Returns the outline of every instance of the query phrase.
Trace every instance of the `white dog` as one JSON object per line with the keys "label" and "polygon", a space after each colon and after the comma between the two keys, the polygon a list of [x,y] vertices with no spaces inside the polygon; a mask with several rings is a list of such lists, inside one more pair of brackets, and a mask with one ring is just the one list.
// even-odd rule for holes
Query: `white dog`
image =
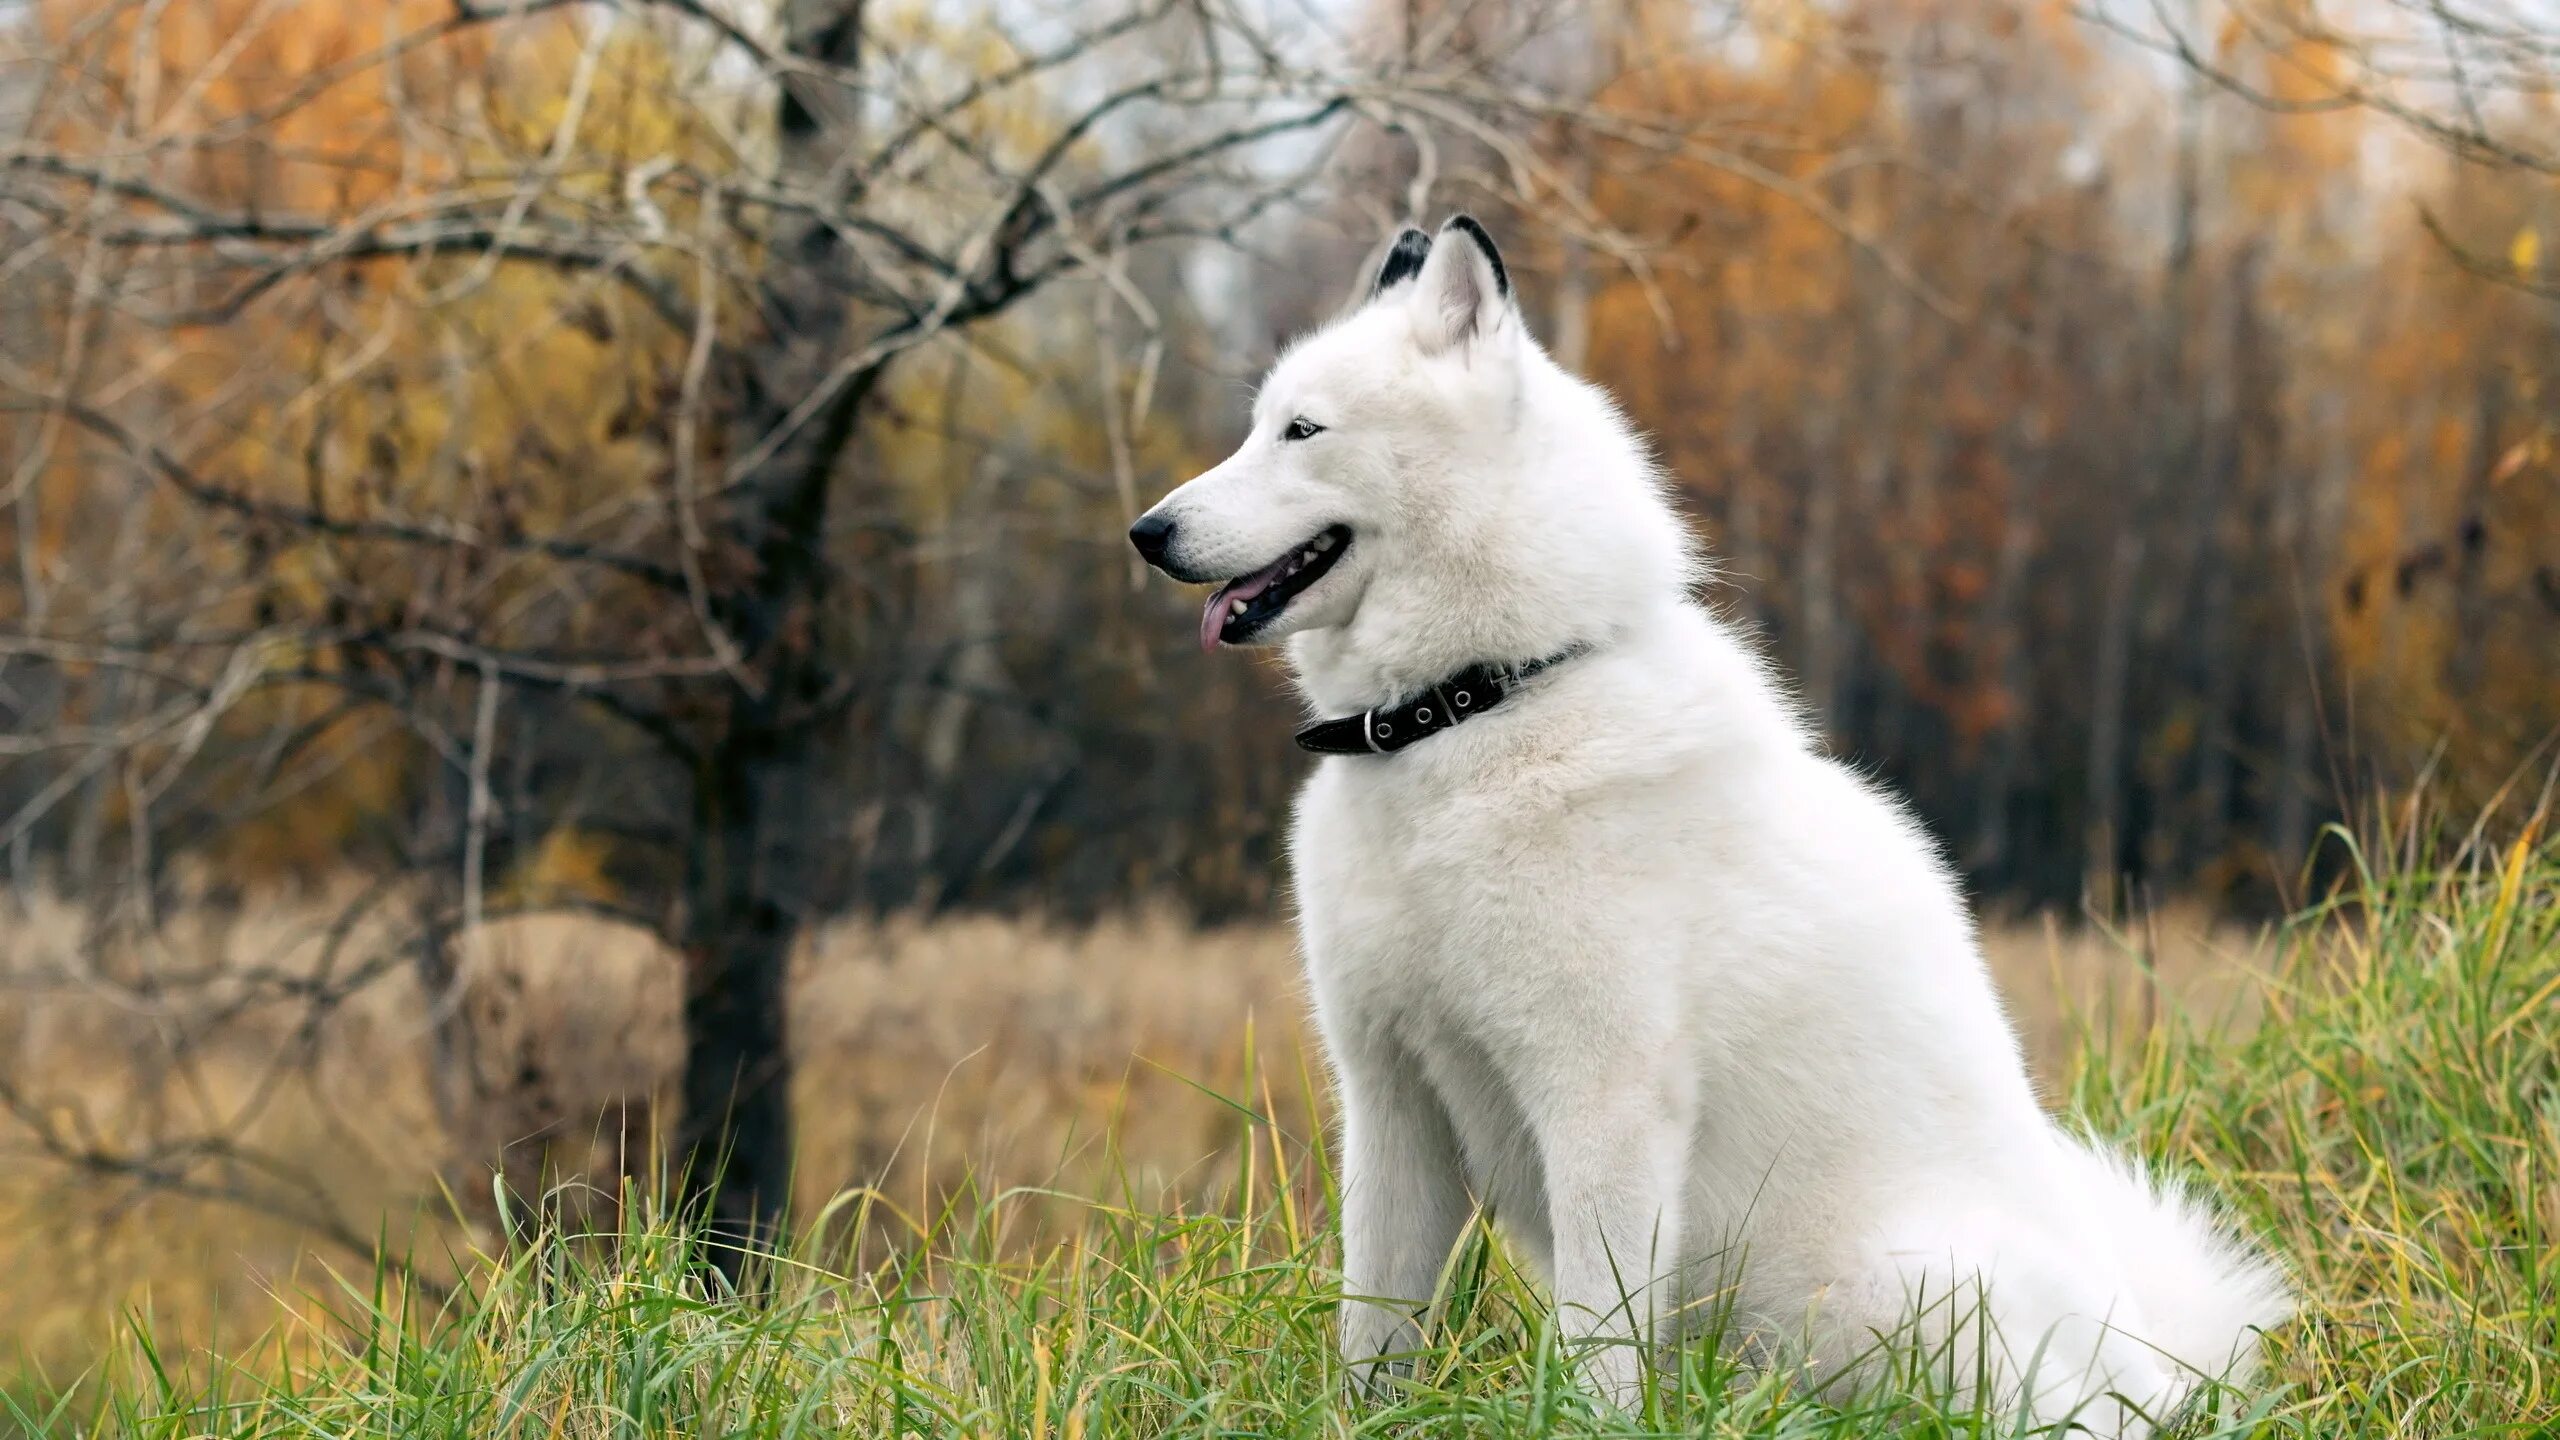
{"label": "white dog", "polygon": [[2104,1434],[2141,1433],[2205,1375],[2231,1372],[2289,1308],[2279,1274],[2192,1200],[2062,1133],[2040,1110],[1957,889],[1933,844],[1897,803],[1823,753],[1750,644],[1690,597],[1703,571],[1641,440],[1603,393],[1559,369],[1528,335],[1490,237],[1466,217],[1397,239],[1366,302],[1289,350],[1258,393],[1250,434],[1231,458],[1170,494],[1131,529],[1141,553],[1180,581],[1216,583],[1201,620],[1203,646],[1289,643],[1289,660],[1318,723],[1300,741],[1327,754],[1301,797],[1290,848],[1308,968],[1341,1099],[1346,1356],[1360,1374],[1421,1340],[1416,1320],[1477,1204],[1546,1275],[1568,1331],[1598,1341],[1588,1363],[1611,1398],[1635,1398],[1645,1340],[1667,1344],[1711,1309],[1724,1329],[1843,1388],[1876,1375],[1880,1337],[1902,1337],[1967,1395]]}

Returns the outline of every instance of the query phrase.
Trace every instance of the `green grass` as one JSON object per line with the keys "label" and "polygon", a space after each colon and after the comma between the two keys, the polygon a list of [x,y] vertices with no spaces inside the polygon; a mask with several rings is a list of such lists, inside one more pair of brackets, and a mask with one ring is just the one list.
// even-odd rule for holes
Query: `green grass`
{"label": "green grass", "polygon": [[[1454,1266],[1449,1319],[1411,1384],[1386,1401],[1352,1403],[1330,1352],[1332,1242],[1322,1148],[1258,1123],[1239,1105],[1240,1178],[1212,1204],[1166,1210],[1027,1191],[965,1198],[930,1216],[851,1196],[812,1221],[761,1305],[706,1290],[682,1233],[640,1220],[618,1237],[555,1238],[477,1267],[456,1299],[403,1305],[385,1278],[353,1277],[301,1306],[298,1319],[212,1355],[165,1356],[140,1315],[115,1353],[85,1375],[21,1382],[0,1405],[0,1426],[61,1435],[454,1437],[875,1435],[1066,1437],[1569,1434],[1735,1436],[2000,1435],[2012,1428],[1905,1386],[1834,1405],[1695,1346],[1638,1417],[1609,1411],[1580,1394],[1536,1294],[1494,1247],[1474,1243]],[[2068,1096],[2089,1127],[2213,1184],[2295,1269],[2306,1315],[2273,1340],[2270,1384],[2186,1420],[2183,1435],[2330,1436],[2560,1435],[2560,845],[2520,844],[2369,872],[2358,891],[2295,921],[2269,951],[2262,1020],[2236,1039],[2210,1023],[2165,1022],[2127,1044],[2091,1043]]]}

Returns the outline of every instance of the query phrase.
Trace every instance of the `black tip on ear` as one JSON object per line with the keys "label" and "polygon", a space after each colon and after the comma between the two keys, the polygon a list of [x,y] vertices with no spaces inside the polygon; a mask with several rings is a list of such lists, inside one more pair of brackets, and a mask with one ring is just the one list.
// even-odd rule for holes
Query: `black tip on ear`
{"label": "black tip on ear", "polygon": [[1417,228],[1405,228],[1397,237],[1384,259],[1373,286],[1372,295],[1381,293],[1418,275],[1424,264],[1432,244],[1432,237]]}
{"label": "black tip on ear", "polygon": [[1443,227],[1443,232],[1455,231],[1461,233],[1479,248],[1489,263],[1495,279],[1497,294],[1506,299],[1511,295],[1511,289],[1506,267],[1491,236],[1484,226],[1470,215],[1461,213],[1452,217]]}

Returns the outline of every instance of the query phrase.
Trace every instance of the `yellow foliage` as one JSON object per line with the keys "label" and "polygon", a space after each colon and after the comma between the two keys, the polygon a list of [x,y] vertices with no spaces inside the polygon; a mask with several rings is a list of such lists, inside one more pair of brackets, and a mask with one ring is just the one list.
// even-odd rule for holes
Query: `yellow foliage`
{"label": "yellow foliage", "polygon": [[[438,33],[453,9],[445,0],[195,0],[183,4],[114,6],[102,15],[93,0],[38,0],[34,19],[45,41],[87,53],[100,68],[91,79],[114,87],[135,111],[127,119],[146,136],[255,129],[261,143],[192,146],[173,160],[197,194],[296,211],[346,215],[451,176],[434,151],[411,143],[406,119],[455,105],[485,56],[484,40],[467,26],[428,43],[404,45],[396,64],[370,63],[392,43]],[[115,153],[131,141],[89,132],[67,119],[52,137],[64,150]]]}
{"label": "yellow foliage", "polygon": [[[611,276],[489,261],[470,248],[448,255],[395,256],[283,276],[234,307],[225,292],[263,279],[255,265],[208,269],[191,297],[212,323],[103,330],[100,364],[149,384],[154,416],[219,415],[222,425],[158,436],[204,484],[340,521],[411,525],[476,536],[619,534],[653,522],[672,456],[666,415],[691,338]],[[415,222],[427,200],[547,169],[543,206],[619,206],[632,170],[643,163],[715,173],[736,164],[658,30],[575,10],[508,24],[503,55],[483,27],[453,27],[445,0],[229,0],[117,7],[101,20],[84,0],[41,0],[36,17],[46,36],[85,58],[115,104],[58,109],[65,116],[120,113],[148,144],[62,120],[48,139],[66,154],[121,156],[136,178],[249,217],[369,228]],[[309,528],[242,525],[165,487],[149,492],[144,532],[185,547],[185,562],[142,570],[134,583],[183,587],[158,600],[193,604],[207,629],[467,629],[483,644],[565,649],[625,640],[631,615],[608,576],[574,575],[519,550],[357,542]],[[278,819],[249,813],[227,857],[250,876],[343,864],[349,840],[434,772],[395,720],[333,721],[321,712],[328,689],[282,678],[324,656],[275,655],[275,679],[231,707],[216,738],[250,748],[308,725]],[[43,552],[58,558],[99,520],[98,449],[64,445],[40,480]],[[669,229],[694,226],[696,185],[671,182],[651,197]],[[691,290],[695,266],[636,253],[632,269],[681,295]]]}
{"label": "yellow foliage", "polygon": [[[2396,231],[2387,263],[2416,280],[2369,315],[2370,332],[2339,358],[2334,383],[2353,394],[2360,458],[2346,496],[2338,582],[2330,592],[2329,626],[2363,723],[2401,754],[2442,757],[2436,773],[2457,808],[2477,809],[2502,792],[2560,728],[2560,471],[2554,464],[2554,419],[2540,399],[2547,352],[2546,301],[2442,262],[2444,240],[2414,222]],[[2522,273],[2539,265],[2539,223],[2514,214],[2525,197],[2466,173],[2443,199],[2447,222],[2460,233],[2510,234],[2508,260]]]}

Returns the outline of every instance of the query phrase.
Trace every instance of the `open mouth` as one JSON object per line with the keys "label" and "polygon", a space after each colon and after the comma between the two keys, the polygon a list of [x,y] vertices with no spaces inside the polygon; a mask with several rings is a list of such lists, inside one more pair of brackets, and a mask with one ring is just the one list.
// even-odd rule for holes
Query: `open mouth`
{"label": "open mouth", "polygon": [[1213,650],[1220,644],[1243,644],[1278,618],[1297,595],[1303,593],[1333,567],[1350,546],[1351,532],[1347,526],[1334,525],[1299,545],[1267,567],[1224,583],[1211,594],[1203,610],[1200,635],[1203,650]]}

